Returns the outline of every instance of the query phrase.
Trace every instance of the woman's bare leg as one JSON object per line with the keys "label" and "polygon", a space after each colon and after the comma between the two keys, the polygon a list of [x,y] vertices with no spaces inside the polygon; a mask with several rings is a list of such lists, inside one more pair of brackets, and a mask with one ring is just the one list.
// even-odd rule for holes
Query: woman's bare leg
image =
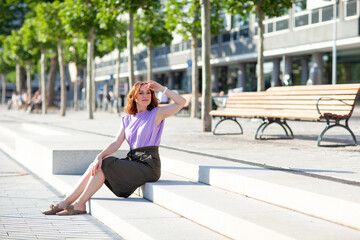
{"label": "woman's bare leg", "polygon": [[74,205],[74,209],[79,210],[86,210],[86,203],[100,188],[104,183],[105,181],[105,176],[102,170],[101,169],[97,171],[95,175],[91,177],[85,189],[80,196],[80,197],[77,198],[73,205]]}
{"label": "woman's bare leg", "polygon": [[85,189],[88,184],[89,180],[91,176],[90,171],[90,167],[92,166],[89,166],[89,167],[85,173],[84,173],[74,189],[70,194],[65,197],[65,199],[60,202],[59,203],[59,207],[62,208],[66,207],[68,205],[72,204],[75,200],[79,198],[79,196],[83,193]]}

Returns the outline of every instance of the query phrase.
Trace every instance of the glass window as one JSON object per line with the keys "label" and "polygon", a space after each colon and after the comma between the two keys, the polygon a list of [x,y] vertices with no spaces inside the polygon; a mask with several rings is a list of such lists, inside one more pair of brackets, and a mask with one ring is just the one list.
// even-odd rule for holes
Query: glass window
{"label": "glass window", "polygon": [[295,18],[295,27],[297,27],[304,26],[309,24],[308,21],[309,17],[308,16],[310,15],[306,14],[305,15],[297,16]]}
{"label": "glass window", "polygon": [[241,28],[245,26],[248,26],[249,24],[249,13],[246,18],[243,17],[238,14],[235,15],[233,15],[231,19],[232,19],[231,22],[231,26],[232,30],[234,28]]}
{"label": "glass window", "polygon": [[279,31],[284,30],[289,28],[289,23],[288,19],[284,19],[286,20],[281,20],[276,22],[276,31]]}
{"label": "glass window", "polygon": [[[240,28],[240,30],[239,35],[246,38],[249,37],[249,27],[244,27],[246,28]],[[255,36],[257,34],[256,32]],[[256,30],[257,32],[257,29]]]}
{"label": "glass window", "polygon": [[174,52],[179,52],[180,50],[180,44],[175,44],[174,47]]}
{"label": "glass window", "polygon": [[217,35],[213,37],[212,37],[211,41],[211,45],[218,44],[218,36]]}
{"label": "glass window", "polygon": [[[333,5],[330,6],[326,7],[325,6],[322,10],[322,21],[325,22],[323,21],[328,21],[333,19]],[[337,14],[336,14],[338,18],[338,6],[336,10],[337,12]]]}
{"label": "glass window", "polygon": [[267,26],[267,30],[269,30],[266,32],[270,33],[273,32],[274,28],[273,30],[273,23],[269,23]]}
{"label": "glass window", "polygon": [[312,12],[311,15],[311,22],[312,24],[319,23],[319,10],[316,10]]}
{"label": "glass window", "polygon": [[354,0],[352,1],[350,1],[346,3],[346,17],[353,16],[357,14],[356,11],[357,7],[356,9],[356,1]]}
{"label": "glass window", "polygon": [[237,40],[237,33],[239,33],[235,31],[234,33],[233,31],[232,37],[233,41]]}
{"label": "glass window", "polygon": [[222,35],[222,42],[229,42],[230,40],[230,33],[226,33]]}
{"label": "glass window", "polygon": [[296,13],[299,12],[306,10],[307,6],[306,3],[308,1],[304,0],[299,1],[295,2],[295,11]]}

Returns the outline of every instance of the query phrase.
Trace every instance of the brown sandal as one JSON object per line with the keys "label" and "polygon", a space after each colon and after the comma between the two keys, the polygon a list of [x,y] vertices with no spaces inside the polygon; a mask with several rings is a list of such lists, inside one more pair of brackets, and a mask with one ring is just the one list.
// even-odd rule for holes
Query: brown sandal
{"label": "brown sandal", "polygon": [[87,214],[87,212],[85,211],[79,210],[75,210],[73,205],[68,205],[70,206],[65,207],[63,211],[56,213],[56,215],[64,216],[67,215],[72,215]]}
{"label": "brown sandal", "polygon": [[54,215],[58,213],[59,212],[63,211],[65,209],[60,208],[58,204],[55,205],[51,204],[50,206],[50,210],[49,210],[42,212],[44,215]]}

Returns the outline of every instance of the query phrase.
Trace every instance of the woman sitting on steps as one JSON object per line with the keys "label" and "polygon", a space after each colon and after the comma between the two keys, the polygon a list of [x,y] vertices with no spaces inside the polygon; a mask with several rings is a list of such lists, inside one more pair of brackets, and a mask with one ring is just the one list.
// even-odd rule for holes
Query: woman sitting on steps
{"label": "woman sitting on steps", "polygon": [[[184,105],[186,101],[182,96],[153,81],[147,83],[139,82],[134,85],[127,97],[127,105],[125,109],[126,114],[122,119],[122,125],[114,141],[107,146],[94,160],[83,175],[75,188],[66,198],[55,205],[51,205],[48,211],[42,213],[46,215],[65,215],[86,214],[86,203],[100,188],[105,183],[110,190],[117,196],[127,198],[140,186],[148,182],[155,182],[160,178],[161,170],[161,166],[158,151],[164,124],[164,119],[173,115],[179,111]],[[130,146],[130,150],[126,158],[118,158],[110,156],[119,149],[125,139]],[[175,102],[163,107],[158,107],[158,100],[155,96],[155,91],[161,91]]]}

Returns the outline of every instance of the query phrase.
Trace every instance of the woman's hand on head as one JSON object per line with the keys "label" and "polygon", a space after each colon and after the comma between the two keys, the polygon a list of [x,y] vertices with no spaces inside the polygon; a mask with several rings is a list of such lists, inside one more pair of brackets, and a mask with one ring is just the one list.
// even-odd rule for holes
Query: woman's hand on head
{"label": "woman's hand on head", "polygon": [[102,158],[98,156],[97,156],[91,165],[91,167],[90,171],[92,176],[94,176],[97,172],[100,168],[101,170],[102,162]]}
{"label": "woman's hand on head", "polygon": [[152,80],[150,80],[146,85],[147,88],[154,91],[163,91],[164,87],[160,84]]}

